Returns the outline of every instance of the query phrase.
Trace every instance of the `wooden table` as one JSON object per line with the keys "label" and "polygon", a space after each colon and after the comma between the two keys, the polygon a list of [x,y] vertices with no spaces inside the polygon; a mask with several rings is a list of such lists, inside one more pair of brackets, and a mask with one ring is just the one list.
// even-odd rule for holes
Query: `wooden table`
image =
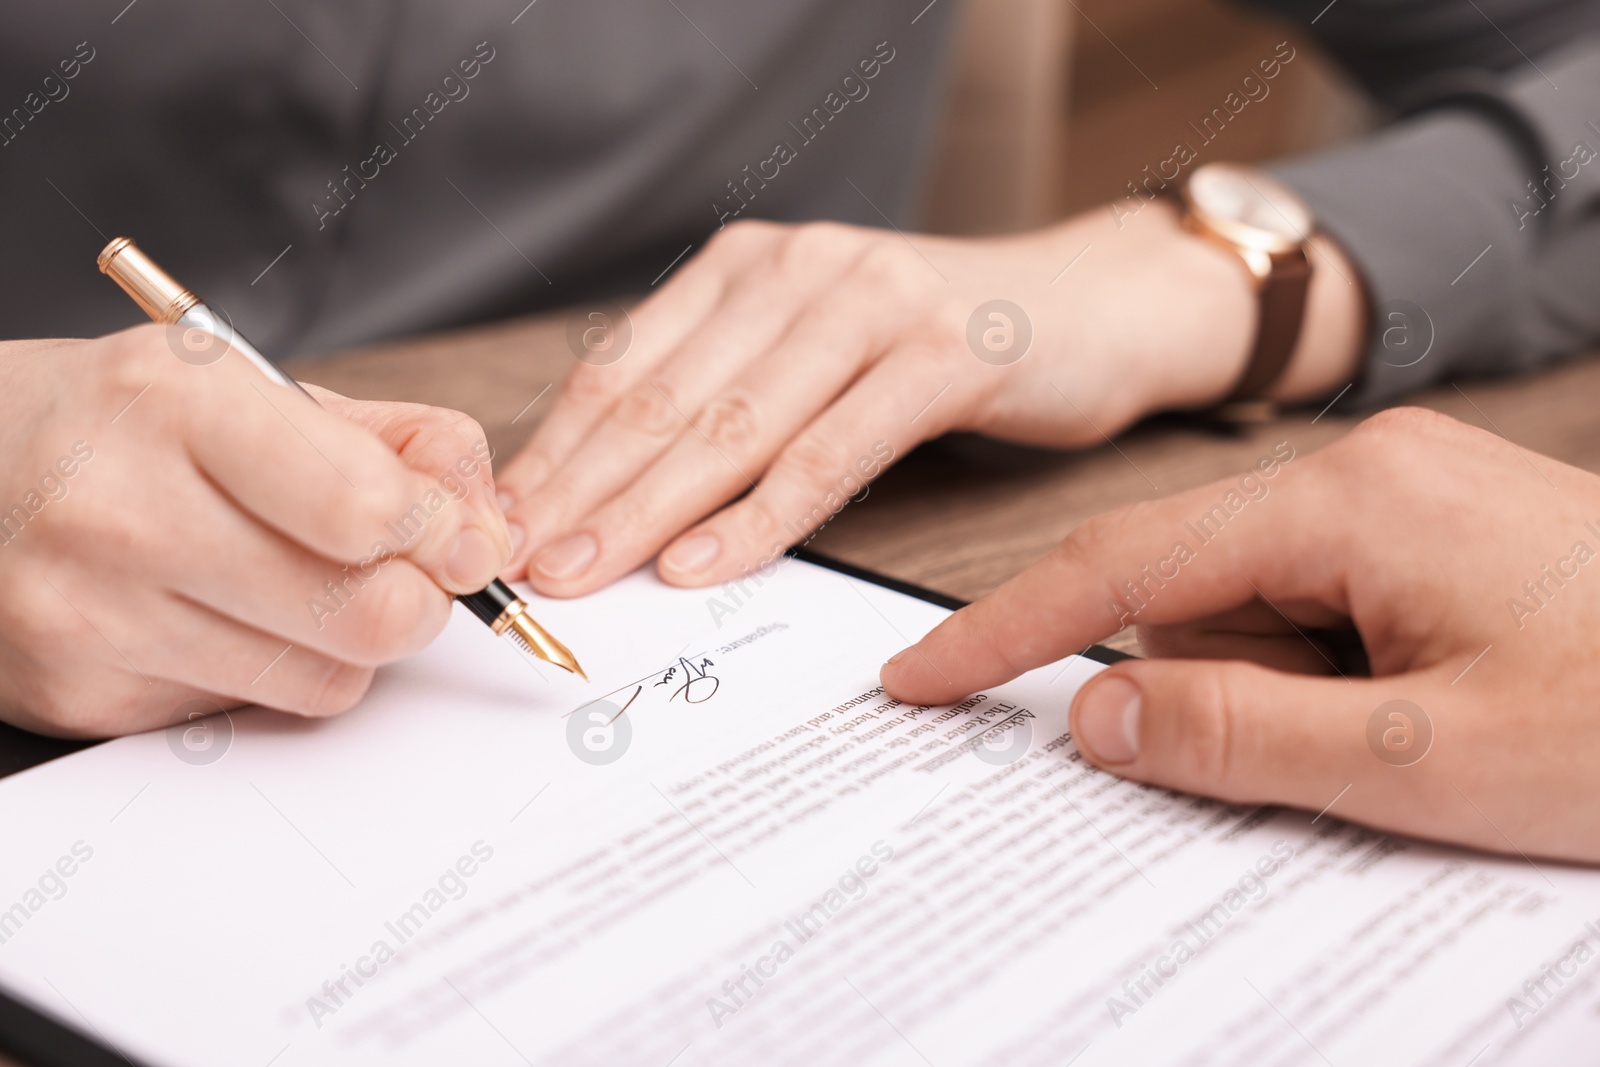
{"label": "wooden table", "polygon": [[[889,470],[865,499],[846,508],[812,543],[821,552],[962,598],[979,597],[1040,556],[1082,520],[1097,512],[1241,472],[1285,439],[1301,453],[1330,442],[1357,420],[1335,408],[1318,419],[1314,410],[1295,413],[1236,437],[1221,437],[1187,426],[1152,422],[1106,446],[1070,455],[1003,446],[976,438],[954,438],[923,447]],[[564,341],[565,316],[551,315],[373,347],[294,367],[295,375],[350,395],[429,402],[467,411],[483,424],[498,455],[508,457],[522,444],[555,394],[555,388],[524,415],[523,410],[547,386],[560,381],[574,361]],[[1521,381],[1468,382],[1415,397],[1415,402],[1507,435],[1518,444],[1591,470],[1600,470],[1600,421],[1591,398],[1600,396],[1600,361],[1589,358]],[[1128,633],[1109,643],[1127,646]],[[0,1055],[0,1067],[18,1066]]]}
{"label": "wooden table", "polygon": [[[964,599],[979,597],[1034,561],[1088,516],[1132,502],[1197,486],[1244,470],[1285,439],[1301,454],[1333,441],[1360,420],[1337,404],[1325,415],[1305,409],[1232,438],[1173,421],[1146,423],[1109,444],[1082,453],[1056,453],[1015,447],[961,435],[925,446],[899,462],[873,486],[867,498],[850,505],[811,542],[823,553]],[[463,410],[481,421],[502,463],[519,448],[550,404],[574,358],[565,343],[565,315],[553,314],[367,348],[294,367],[296,375],[352,396],[428,402]],[[1411,401],[1505,435],[1518,445],[1600,472],[1600,422],[1590,397],[1600,397],[1600,360],[1583,359],[1534,377],[1444,386]],[[1107,642],[1129,648],[1131,632]],[[523,409],[548,386],[554,386],[532,409]]]}

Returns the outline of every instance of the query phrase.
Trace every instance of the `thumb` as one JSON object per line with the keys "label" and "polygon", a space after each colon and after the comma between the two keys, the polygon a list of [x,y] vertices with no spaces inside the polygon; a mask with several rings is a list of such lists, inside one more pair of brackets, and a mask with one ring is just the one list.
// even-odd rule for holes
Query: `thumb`
{"label": "thumb", "polygon": [[1120,663],[1096,675],[1078,692],[1071,710],[1071,735],[1087,760],[1119,776],[1234,802],[1275,803],[1320,811],[1348,784],[1367,779],[1388,769],[1367,743],[1368,722],[1377,707],[1401,695],[1405,682],[1398,678],[1346,680],[1288,674],[1245,662],[1153,660]]}

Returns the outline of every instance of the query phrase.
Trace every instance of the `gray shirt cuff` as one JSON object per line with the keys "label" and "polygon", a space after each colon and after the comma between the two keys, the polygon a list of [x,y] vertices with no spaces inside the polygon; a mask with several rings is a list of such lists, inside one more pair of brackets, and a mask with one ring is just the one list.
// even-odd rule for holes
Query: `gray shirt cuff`
{"label": "gray shirt cuff", "polygon": [[[1594,344],[1600,337],[1600,220],[1593,209],[1600,203],[1600,128],[1584,122],[1586,111],[1600,117],[1600,48],[1590,43],[1517,76],[1456,87],[1438,106],[1348,147],[1279,165],[1272,170],[1309,201],[1322,229],[1342,244],[1362,275],[1347,281],[1366,287],[1372,313],[1372,330],[1363,375],[1345,399],[1372,406],[1455,376],[1521,371]],[[1313,269],[1331,269],[1331,263],[1313,258]]]}

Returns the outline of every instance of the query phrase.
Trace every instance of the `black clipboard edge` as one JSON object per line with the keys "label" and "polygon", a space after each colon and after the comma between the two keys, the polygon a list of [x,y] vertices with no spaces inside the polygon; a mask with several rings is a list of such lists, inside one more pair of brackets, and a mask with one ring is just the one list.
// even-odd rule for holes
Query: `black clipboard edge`
{"label": "black clipboard edge", "polygon": [[[28,1067],[149,1067],[142,1061],[134,1060],[67,1027],[37,1009],[9,996],[0,988],[0,1051]],[[68,741],[39,737],[8,726],[0,736],[0,777],[64,756],[99,742]],[[791,548],[785,555],[955,611],[966,605],[966,601],[803,548]],[[1135,657],[1097,644],[1078,654],[1087,659],[1107,665]]]}
{"label": "black clipboard edge", "polygon": [[[911,597],[929,602],[953,611],[968,605],[967,601],[831,557],[803,547],[796,547],[788,550],[785,555],[864,581],[876,584]],[[1106,665],[1138,657],[1095,643],[1077,654],[1083,658]]]}
{"label": "black clipboard edge", "polygon": [[34,1067],[150,1067],[145,1061],[132,1058],[93,1040],[57,1021],[43,1011],[13,997],[0,988],[0,1051],[18,1063]]}
{"label": "black clipboard edge", "polygon": [[0,723],[0,779],[103,742],[97,740],[65,739],[35,734],[5,723]]}

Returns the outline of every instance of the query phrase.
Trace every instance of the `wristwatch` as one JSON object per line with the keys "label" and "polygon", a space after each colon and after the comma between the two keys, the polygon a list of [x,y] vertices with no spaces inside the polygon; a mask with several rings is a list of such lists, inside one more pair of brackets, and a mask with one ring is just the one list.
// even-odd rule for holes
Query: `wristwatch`
{"label": "wristwatch", "polygon": [[1275,409],[1265,395],[1285,370],[1301,333],[1311,272],[1306,246],[1315,228],[1314,216],[1305,201],[1283,183],[1255,168],[1233,163],[1211,163],[1195,169],[1180,188],[1181,223],[1186,230],[1235,253],[1243,263],[1257,295],[1259,308],[1255,337],[1247,365],[1235,387],[1213,414],[1230,421],[1254,421],[1272,417]]}

